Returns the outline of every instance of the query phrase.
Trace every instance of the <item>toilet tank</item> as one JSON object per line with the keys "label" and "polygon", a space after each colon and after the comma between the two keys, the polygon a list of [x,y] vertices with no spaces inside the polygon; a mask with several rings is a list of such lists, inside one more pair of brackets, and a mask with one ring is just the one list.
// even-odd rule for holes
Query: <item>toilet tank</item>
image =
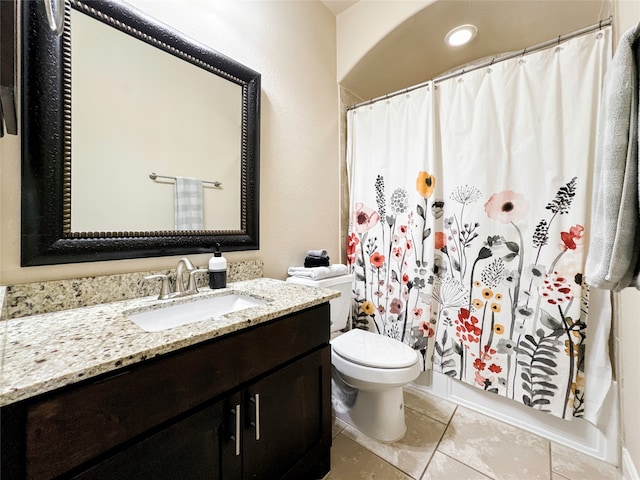
{"label": "toilet tank", "polygon": [[287,282],[314,287],[327,288],[340,291],[341,296],[330,301],[331,331],[334,332],[344,329],[351,315],[352,285],[352,275],[348,274],[319,280],[314,280],[307,278],[290,276],[286,280]]}

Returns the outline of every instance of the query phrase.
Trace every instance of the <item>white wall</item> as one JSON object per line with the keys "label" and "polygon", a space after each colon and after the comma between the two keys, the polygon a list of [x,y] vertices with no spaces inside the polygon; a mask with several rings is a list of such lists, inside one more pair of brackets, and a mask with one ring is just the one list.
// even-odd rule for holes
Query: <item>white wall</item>
{"label": "white wall", "polygon": [[340,14],[337,19],[337,76],[338,82],[342,81],[349,72],[375,44],[383,38],[401,23],[436,0],[398,0],[390,1],[368,0],[361,0]]}
{"label": "white wall", "polygon": [[[302,264],[307,249],[327,248],[334,259],[339,259],[339,232],[338,91],[336,80],[336,47],[335,16],[318,1],[272,1],[212,2],[208,0],[131,0],[133,4],[198,41],[208,45],[262,74],[261,165],[260,200],[260,250],[225,254],[229,261],[263,259],[265,277],[285,278],[288,265]],[[7,284],[175,267],[177,257],[169,257],[25,268],[20,268],[20,166],[19,139],[14,136],[5,136],[0,143],[0,284]],[[210,255],[192,255],[191,260],[204,266]]]}

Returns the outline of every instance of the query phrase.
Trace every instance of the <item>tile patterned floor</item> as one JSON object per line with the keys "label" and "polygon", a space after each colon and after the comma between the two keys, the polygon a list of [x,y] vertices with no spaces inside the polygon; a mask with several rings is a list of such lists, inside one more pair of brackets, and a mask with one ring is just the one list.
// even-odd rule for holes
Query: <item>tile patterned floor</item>
{"label": "tile patterned floor", "polygon": [[408,386],[405,390],[407,433],[403,439],[394,443],[380,443],[364,435],[338,419],[334,422],[331,472],[324,480],[519,480],[623,480],[619,470],[608,464],[520,429],[443,400]]}

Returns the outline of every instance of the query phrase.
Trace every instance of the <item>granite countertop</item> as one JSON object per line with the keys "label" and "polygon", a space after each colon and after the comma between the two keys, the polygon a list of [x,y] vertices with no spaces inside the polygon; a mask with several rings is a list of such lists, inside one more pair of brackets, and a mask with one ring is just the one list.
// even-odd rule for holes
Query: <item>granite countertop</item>
{"label": "granite countertop", "polygon": [[[154,296],[8,320],[0,321],[0,407],[147,359],[258,324],[326,302],[339,296],[339,292],[333,290],[307,287],[278,280],[262,278],[228,284],[227,288],[214,291],[206,288],[196,295],[168,300],[159,300]],[[267,300],[267,304],[206,320],[157,332],[147,332],[128,319],[125,312],[151,309],[227,293],[243,293]]]}

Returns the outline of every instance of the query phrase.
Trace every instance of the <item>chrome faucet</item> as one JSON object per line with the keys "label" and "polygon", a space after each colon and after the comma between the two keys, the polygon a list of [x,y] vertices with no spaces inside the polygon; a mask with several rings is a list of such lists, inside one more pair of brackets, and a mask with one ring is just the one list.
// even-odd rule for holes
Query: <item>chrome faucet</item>
{"label": "chrome faucet", "polygon": [[[180,259],[177,264],[175,282],[175,293],[184,294],[197,293],[197,289],[194,278],[192,274],[196,269],[190,260],[186,257]],[[188,275],[188,281],[186,287],[184,277],[185,269]]]}
{"label": "chrome faucet", "polygon": [[[208,270],[204,268],[196,268],[188,258],[181,258],[178,262],[176,269],[175,284],[175,288],[172,292],[168,274],[157,274],[144,277],[145,280],[159,279],[162,281],[161,286],[161,290],[158,299],[162,300],[167,299],[197,294],[198,293],[196,277],[196,273],[207,272]],[[185,272],[188,276],[185,286]]]}

